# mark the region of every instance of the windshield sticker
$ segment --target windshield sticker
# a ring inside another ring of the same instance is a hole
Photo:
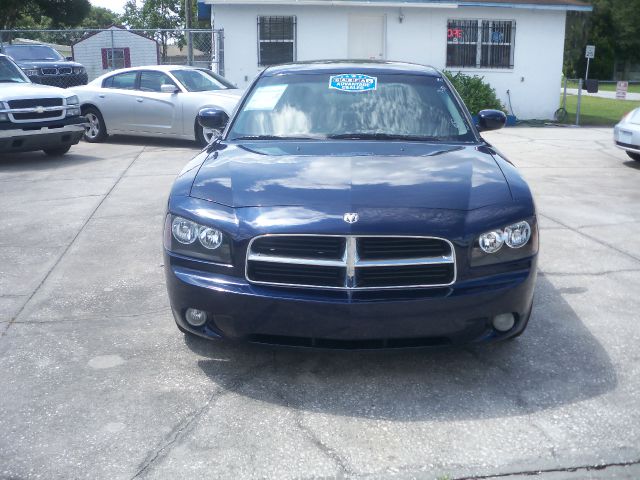
[[[278,85],[274,85],[257,88],[245,107],[245,110],[256,110],[269,111],[273,110],[287,88],[288,84],[282,84]]]
[[[330,76],[329,84],[329,88],[349,92],[363,92],[375,90],[377,89],[377,78],[361,74],[342,74],[338,75]]]

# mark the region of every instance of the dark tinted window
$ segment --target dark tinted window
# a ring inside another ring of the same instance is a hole
[[[21,71],[9,58],[5,57],[0,57],[0,83],[29,83],[29,80],[23,75]]]
[[[171,72],[182,84],[187,91],[191,92],[210,91],[231,88],[236,88],[225,79],[206,69],[182,69],[180,70],[174,70]]]
[[[139,89],[143,91],[154,92],[161,92],[161,85],[166,84],[176,86],[174,81],[167,75],[161,72],[155,71],[142,71],[140,74],[140,80]]]
[[[109,77],[110,83],[107,87],[106,81],[102,84],[107,88],[130,89],[134,89],[136,80],[137,72],[134,71],[130,72],[126,72]]]
[[[64,58],[54,49],[48,46],[42,45],[11,45],[4,47],[5,53],[16,60],[49,60],[53,61],[64,60]]]

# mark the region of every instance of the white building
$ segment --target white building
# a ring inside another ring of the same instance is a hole
[[[119,26],[111,26],[109,29],[89,34],[72,45],[72,55],[75,61],[81,63],[87,70],[89,81],[111,70],[120,68],[149,65],[157,65],[159,61],[159,45],[155,40]]]
[[[261,69],[271,64],[320,59],[382,59],[406,61],[482,76],[493,86],[502,102],[521,119],[549,119],[559,105],[559,101],[567,11],[590,11],[592,7],[580,0],[403,0],[283,0],[204,0],[212,5],[212,22],[216,29],[224,29],[224,58],[225,76],[240,87],[246,87]]]

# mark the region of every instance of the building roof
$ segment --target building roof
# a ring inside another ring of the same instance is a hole
[[[221,5],[311,5],[342,6],[386,6],[444,8],[475,7],[493,7],[544,10],[583,11],[590,11],[594,8],[586,1],[580,0],[202,0],[206,3]]]

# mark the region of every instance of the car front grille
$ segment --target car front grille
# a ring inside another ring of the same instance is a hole
[[[17,122],[23,122],[37,120],[44,120],[59,119],[65,117],[65,109],[62,98],[44,98],[40,99],[31,99],[9,100],[8,103],[10,110],[10,120]],[[39,112],[39,107],[42,107]]]
[[[246,272],[247,280],[253,283],[295,287],[304,287],[354,290],[417,287],[439,287],[451,285],[456,278],[455,252],[452,244],[447,240],[431,237],[369,236],[275,235],[255,237],[250,243],[247,251]]]

